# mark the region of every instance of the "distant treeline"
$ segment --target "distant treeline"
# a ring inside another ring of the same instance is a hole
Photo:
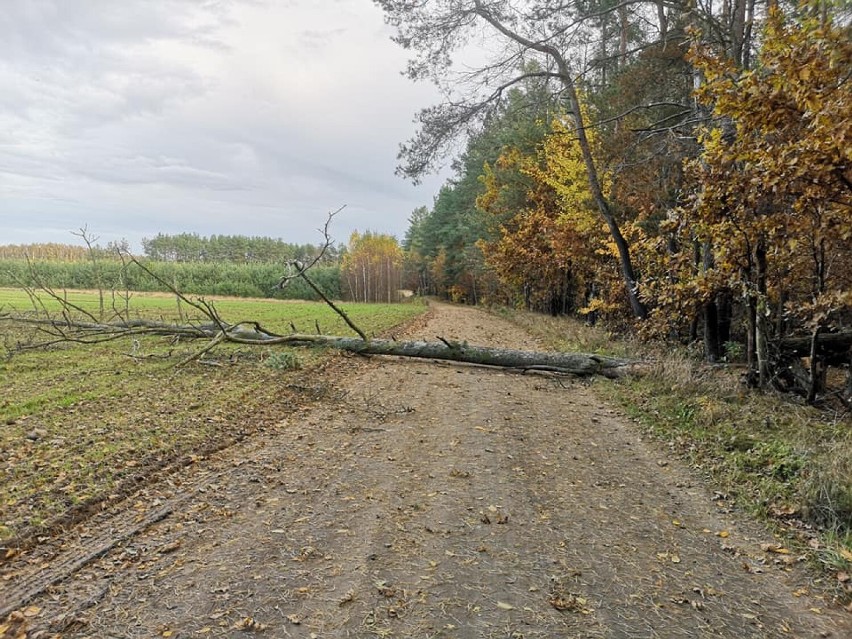
[[[45,260],[74,261],[82,261],[88,258],[88,251],[86,247],[56,243],[17,244],[0,245],[0,260],[18,259]]]
[[[183,292],[200,295],[221,295],[247,297],[278,297],[288,299],[318,299],[315,293],[300,279],[295,279],[282,291],[276,291],[275,286],[287,269],[281,264],[269,263],[198,262],[178,262],[146,261],[145,265],[161,279]],[[32,260],[28,263],[25,259],[0,259],[0,286],[8,287],[33,286],[47,286],[57,290],[68,289],[91,289],[145,291],[168,291],[166,286],[134,264],[123,265],[118,259],[100,259],[85,261]],[[340,298],[340,270],[336,264],[319,264],[311,270],[311,278],[329,297]]]
[[[203,237],[196,234],[183,233],[176,235],[159,234],[153,238],[143,238],[142,243],[144,254],[150,259],[167,262],[198,262],[281,263],[292,260],[308,261],[318,253],[318,247],[308,244],[302,245],[287,243],[280,239],[268,237],[251,237],[235,235],[213,235],[209,237]],[[331,246],[323,259],[328,262],[338,262],[339,250]]]
[[[192,262],[283,263],[293,260],[310,261],[320,250],[316,245],[287,243],[279,238],[230,235],[215,235],[205,237],[190,233],[168,235],[160,233],[156,237],[141,239],[144,256],[152,260],[166,262]],[[72,262],[90,260],[93,254],[98,259],[116,258],[119,251],[130,252],[128,243],[122,240],[110,242],[105,246],[95,245],[91,252],[84,246],[55,243],[39,243],[16,245],[0,245],[0,259],[29,259],[37,261],[52,260]],[[327,249],[323,259],[324,264],[338,263],[345,249],[332,246]]]

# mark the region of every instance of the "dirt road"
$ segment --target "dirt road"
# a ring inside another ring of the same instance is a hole
[[[18,596],[49,581],[58,582],[27,604],[30,636],[97,637],[389,637],[504,638],[569,637],[852,637],[850,615],[832,610],[806,592],[806,574],[785,555],[760,550],[774,539],[759,526],[730,513],[694,475],[653,442],[644,441],[635,425],[599,401],[583,382],[424,362],[350,359],[352,372],[334,382],[335,391],[315,408],[282,423],[279,428],[200,462],[159,488],[153,504],[143,495],[122,514],[68,532],[64,550],[36,570],[22,570],[0,585],[0,595]],[[502,320],[470,309],[439,305],[421,335],[527,349],[537,345]],[[116,538],[125,540],[78,570],[83,558]]]

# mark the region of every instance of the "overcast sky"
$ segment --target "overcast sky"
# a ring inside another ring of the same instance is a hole
[[[347,204],[330,229],[336,240],[345,242],[353,229],[403,234],[412,209],[430,204],[443,178],[435,177],[416,188],[394,175],[398,144],[413,135],[415,111],[439,100],[430,85],[416,85],[400,75],[407,56],[390,38],[380,11],[368,0],[1,0],[0,4],[0,244],[54,241],[76,243],[70,232],[86,225],[103,243],[125,237],[137,251],[141,238],[167,233],[267,235],[298,243],[316,243],[327,212]]]

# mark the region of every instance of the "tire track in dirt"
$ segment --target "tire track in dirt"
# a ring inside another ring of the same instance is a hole
[[[213,456],[197,480],[180,486],[174,498],[183,500],[165,519],[117,545],[33,602],[41,611],[30,620],[33,629],[62,630],[62,637],[236,637],[255,630],[276,637],[786,637],[849,636],[849,617],[825,609],[824,603],[798,592],[799,569],[765,562],[759,544],[772,538],[757,525],[720,512],[696,478],[654,444],[643,441],[633,425],[599,402],[584,383],[477,368],[394,360],[352,361],[358,373],[339,381],[340,397],[295,417],[271,434]],[[535,344],[509,324],[474,309],[441,306],[422,334],[516,348],[535,348]]]

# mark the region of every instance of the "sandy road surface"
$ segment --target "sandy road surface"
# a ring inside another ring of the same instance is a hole
[[[161,512],[125,513],[121,521],[69,533],[68,551],[50,560],[33,583],[109,537],[145,524],[145,528],[29,601],[31,638],[60,631],[63,637],[448,637],[464,638],[607,637],[851,637],[850,618],[806,594],[800,568],[785,569],[784,556],[761,551],[761,544],[774,540],[757,525],[728,514],[696,477],[654,443],[643,441],[634,425],[601,402],[580,382],[427,362],[352,359],[353,373],[335,382],[335,392],[319,406],[282,424],[274,433],[256,437],[195,466],[183,478],[172,478]],[[471,309],[440,306],[422,334],[518,348],[535,348],[536,344],[500,319]],[[26,586],[23,572],[0,585],[8,593]]]

